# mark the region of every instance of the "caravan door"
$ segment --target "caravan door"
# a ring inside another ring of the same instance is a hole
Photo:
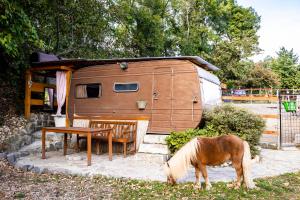
[[[161,67],[159,68],[155,68],[153,73],[152,88],[152,106],[151,121],[150,128],[149,132],[154,133],[167,133],[171,130],[172,126],[172,91],[173,87],[172,74],[172,69],[169,67]]]

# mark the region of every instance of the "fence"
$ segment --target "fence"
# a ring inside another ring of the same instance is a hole
[[[258,88],[260,89],[249,89],[227,90],[222,90],[222,98],[224,102],[230,102],[235,104],[236,106],[245,108],[261,116],[266,122],[266,129],[263,133],[270,135],[277,136],[278,140],[278,145],[283,146],[297,145],[300,144],[300,89],[274,89],[270,88],[264,89]]]

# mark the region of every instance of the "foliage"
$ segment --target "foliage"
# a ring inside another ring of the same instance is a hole
[[[217,133],[208,129],[188,129],[185,131],[181,131],[177,132],[173,131],[166,139],[167,144],[169,149],[171,152],[172,153],[176,152],[179,149],[193,138],[197,136],[207,136],[211,137],[219,135]]]
[[[85,0],[80,1],[68,0],[58,1],[60,0],[28,0],[26,1],[22,1],[22,6],[36,28],[38,34],[47,46],[46,50],[63,57],[80,57],[91,58],[108,57],[111,51],[113,38],[112,37],[112,31],[109,22],[111,18],[107,8],[110,6],[110,1]]]
[[[210,128],[212,130],[216,131],[219,135],[226,134],[232,134],[236,135],[249,143],[251,150],[252,155],[257,155],[258,151],[256,147],[259,143],[259,140],[263,131],[265,127],[265,123],[263,119],[256,115],[244,109],[238,108],[231,105],[226,104],[221,106],[216,107],[210,111],[206,112],[204,115],[205,126]]]
[[[278,88],[280,85],[279,78],[277,74],[270,69],[258,63],[258,64],[255,65],[250,71],[247,78],[246,79],[246,83],[244,80],[244,87],[249,88]]]
[[[230,105],[224,105],[215,108],[211,110],[204,113],[204,120],[205,124],[204,129],[189,129],[185,131],[179,132],[172,132],[166,139],[167,144],[171,152],[173,153],[182,147],[183,145],[194,137],[199,136],[207,136],[209,137],[222,135],[227,134],[232,134],[236,135],[249,143],[251,150],[251,154],[256,155],[260,153],[256,147],[259,143],[260,138],[265,126],[265,122],[260,117],[255,115],[251,113],[246,110],[234,107]]]
[[[14,85],[18,85],[17,79],[21,76],[23,76],[24,69],[26,68],[26,63],[28,63],[28,56],[33,49],[38,48],[42,48],[43,44],[41,40],[39,40],[38,35],[34,26],[29,18],[23,10],[21,6],[14,1],[0,0],[0,25],[1,29],[0,34],[0,58],[1,62],[0,75],[0,79],[3,80],[11,81]]]
[[[277,53],[277,58],[270,59],[266,61],[267,63],[274,72],[279,76],[281,84],[281,88],[286,88],[290,89],[295,88],[300,88],[300,66],[298,62],[298,57],[293,51],[293,49],[289,50],[288,50],[283,47],[281,47],[279,51]]]
[[[22,110],[24,89],[24,78],[25,70],[29,65],[29,56],[35,49],[44,49],[44,43],[39,38],[34,25],[28,16],[20,5],[18,1],[0,0],[0,80],[2,89],[0,93],[5,95],[1,95],[0,100],[0,104],[5,107],[9,101],[11,103],[9,107],[1,111],[0,123],[1,122],[2,116],[9,115],[17,111]]]

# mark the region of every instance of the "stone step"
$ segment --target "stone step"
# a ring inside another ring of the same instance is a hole
[[[141,153],[159,154],[161,154],[165,155],[169,154],[169,151],[167,145],[159,144],[146,144],[144,143],[140,145],[138,152]]]
[[[31,154],[37,153],[41,153],[42,147],[42,143],[39,139],[38,141],[36,141],[31,144],[20,149],[20,151],[25,151],[30,153]],[[46,141],[46,151],[54,151],[62,148],[62,142],[52,142]]]
[[[49,141],[62,141],[63,139],[63,134],[59,134],[52,132],[47,132],[46,135],[46,140]],[[33,135],[36,140],[40,140],[42,136],[42,132],[41,131],[37,131],[33,133]]]
[[[168,155],[158,154],[141,153],[137,153],[134,155],[134,159],[138,160],[139,161],[147,161],[152,163],[153,162],[157,163],[162,164],[167,161]]]
[[[166,144],[166,141],[165,140],[168,135],[158,135],[152,134],[148,134],[144,136],[144,142],[142,143],[153,144]]]

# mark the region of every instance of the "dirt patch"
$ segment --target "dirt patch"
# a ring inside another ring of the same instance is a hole
[[[113,180],[102,177],[95,177],[91,178],[89,177],[71,176],[59,174],[43,174],[39,175],[31,172],[25,172],[21,170],[15,168],[11,166],[4,160],[0,160],[0,199],[14,199],[18,198],[27,199],[117,199],[112,195],[117,194],[115,185]]]

